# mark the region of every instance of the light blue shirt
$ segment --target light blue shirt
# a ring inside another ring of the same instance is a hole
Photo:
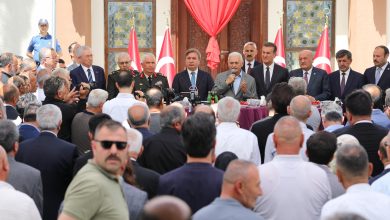
[[[384,175],[376,180],[371,184],[371,188],[375,191],[386,194],[386,195],[390,196],[390,172],[388,172],[388,173]],[[390,165],[387,165],[385,168],[385,169],[389,169],[390,167]]]
[[[54,48],[56,51],[57,53],[62,51],[62,50],[57,39],[56,42],[55,48],[53,46],[52,37],[49,33],[45,36],[37,35],[32,38],[30,42],[27,50],[30,52],[33,52],[33,57],[36,62],[40,62],[39,57],[39,53],[42,48]]]
[[[390,120],[384,112],[383,112],[379,109],[373,109],[372,111],[371,118],[374,123],[388,129],[390,128]]]
[[[235,77],[235,79],[233,83],[233,85],[234,93],[237,94],[239,90],[240,86],[243,73],[243,71],[241,70],[239,75]]]
[[[345,126],[338,124],[334,124],[336,125],[331,125],[324,129],[324,131],[331,132],[335,131],[336,130],[344,127]]]

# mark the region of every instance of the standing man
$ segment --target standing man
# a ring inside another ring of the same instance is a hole
[[[337,97],[344,102],[345,97],[355,89],[359,89],[363,86],[364,82],[364,78],[362,74],[355,71],[350,68],[352,60],[352,54],[350,51],[342,49],[344,50],[339,50],[336,54],[336,58],[339,69],[340,70],[332,72],[329,76],[330,90],[331,95],[329,100],[333,100]]]
[[[92,65],[93,61],[93,57],[91,48],[84,46],[80,46],[76,51],[76,55],[81,65],[70,72],[70,75],[72,79],[73,88],[81,84],[81,82],[88,83],[91,85],[91,89],[99,88],[106,90],[106,82],[103,68],[99,66]]]
[[[271,91],[273,87],[276,83],[284,82],[288,82],[289,76],[287,69],[273,62],[276,55],[277,50],[277,46],[271,42],[267,42],[263,44],[262,51],[262,64],[258,65],[251,70],[251,75],[255,79],[256,83],[257,95],[259,97],[263,96],[267,96]]]
[[[175,75],[172,86],[174,92],[179,94],[182,92],[190,92],[189,88],[195,86],[198,90],[199,97],[203,101],[207,100],[208,92],[212,90],[214,83],[210,73],[208,73],[199,69],[200,60],[201,58],[201,54],[198,49],[190,48],[185,53],[185,60],[186,70],[183,71]]]
[[[71,71],[76,68],[80,65],[76,56],[75,57],[75,52],[80,45],[78,42],[73,42],[69,45],[68,50],[69,54],[71,58],[72,62],[67,68],[68,71]]]
[[[8,83],[8,79],[15,75],[16,74],[17,60],[16,56],[12,53],[6,52],[7,53],[2,53],[0,56],[0,67],[1,81],[3,84],[7,84]]]
[[[329,81],[329,77],[326,71],[312,66],[313,60],[313,56],[312,51],[308,50],[304,50],[299,53],[299,61],[300,69],[297,69],[290,72],[290,77],[303,77],[307,84],[307,93],[310,97],[311,101],[317,100],[322,101],[327,100],[330,96]]]
[[[252,69],[261,63],[256,60],[255,59],[257,55],[258,51],[257,48],[256,43],[252,42],[249,42],[245,43],[243,48],[244,62],[242,69],[245,73],[250,74]]]
[[[128,53],[124,52],[120,52],[116,59],[117,66],[118,64],[119,69],[114,71],[110,74],[108,75],[107,82],[107,90],[109,94],[108,99],[112,99],[116,97],[119,92],[118,88],[115,85],[118,79],[120,71],[125,71],[129,72],[132,78],[140,73],[137,72],[130,69],[131,63],[131,59]]]
[[[251,76],[245,73],[241,69],[243,65],[243,59],[241,54],[237,52],[231,52],[228,57],[228,66],[230,70],[221,73],[217,75],[214,86],[213,90],[220,96],[229,96],[234,98],[238,100],[242,100],[250,98],[257,98],[256,89],[256,84],[255,79]]]
[[[35,60],[38,66],[40,62],[39,55],[39,53],[41,49],[46,47],[49,48],[55,48],[55,50],[58,54],[60,58],[62,55],[62,50],[58,41],[59,40],[55,40],[55,45],[53,45],[53,40],[52,36],[48,33],[48,29],[49,27],[47,19],[40,19],[38,23],[38,26],[40,31],[39,35],[34,36],[31,40],[27,49],[27,51],[26,55],[31,58]]]
[[[40,64],[37,69],[37,71],[40,71],[42,69],[47,69],[49,72],[50,73],[56,68],[58,61],[58,59],[57,54],[53,48],[47,48],[45,47],[40,50],[39,55]]]

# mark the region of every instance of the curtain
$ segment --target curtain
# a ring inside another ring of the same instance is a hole
[[[207,58],[207,66],[213,70],[217,68],[220,61],[219,57],[220,53],[218,42],[216,38],[233,16],[238,8],[241,0],[184,0],[186,6],[189,11],[194,19],[197,23],[210,37],[206,50]]]

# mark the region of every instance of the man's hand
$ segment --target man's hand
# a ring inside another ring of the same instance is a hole
[[[71,104],[75,103],[79,101],[79,92],[75,90],[77,89],[75,87],[64,97],[63,101],[69,104]]]
[[[246,95],[247,89],[247,82],[245,80],[241,80],[240,89],[244,95],[245,93]]]
[[[227,81],[225,81],[227,85],[231,85],[234,81],[236,76],[235,74],[230,74],[226,80]]]
[[[82,82],[81,83],[80,89],[79,93],[80,99],[86,99],[90,91],[90,85],[88,83]]]
[[[135,96],[136,100],[144,102],[146,101],[145,98],[144,94],[141,90],[137,90],[136,92],[135,90]]]

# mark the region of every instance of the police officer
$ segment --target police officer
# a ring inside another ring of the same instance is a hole
[[[125,71],[129,72],[132,78],[139,74],[138,72],[134,70],[134,71],[130,69],[131,64],[131,60],[128,54],[129,53],[122,52],[117,56],[116,61],[119,68],[120,69],[113,71],[109,76],[108,74],[107,85],[107,90],[109,94],[108,99],[111,99],[116,97],[119,91],[115,84],[119,75],[120,71]]]

